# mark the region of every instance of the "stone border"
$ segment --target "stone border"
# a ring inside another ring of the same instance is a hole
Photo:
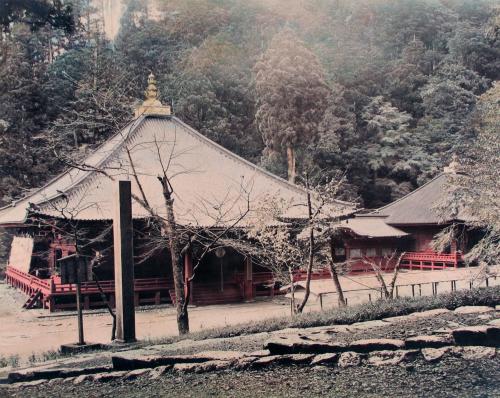
[[[34,386],[46,383],[67,382],[78,384],[88,381],[105,382],[119,379],[130,380],[144,376],[154,379],[168,372],[189,373],[201,373],[220,370],[233,370],[260,369],[275,365],[337,366],[342,368],[364,364],[369,366],[396,365],[406,365],[420,357],[429,362],[436,362],[447,356],[453,356],[469,360],[476,359],[494,358],[497,354],[496,347],[500,347],[500,326],[498,320],[493,320],[486,325],[463,327],[438,335],[426,335],[411,337],[404,340],[396,339],[371,339],[357,340],[347,344],[333,342],[327,330],[345,326],[335,326],[293,330],[294,336],[279,336],[267,342],[263,350],[251,352],[223,351],[206,351],[191,355],[172,355],[132,356],[112,356],[112,366],[105,366],[88,368],[32,369],[10,373],[0,386],[4,388]],[[438,309],[383,320],[388,323],[432,316],[452,312],[445,309]],[[458,307],[455,312],[462,314],[480,314],[499,310],[499,307]],[[373,322],[380,326],[380,321],[369,321],[348,326],[357,329],[364,329],[367,323],[373,327]],[[310,334],[303,334],[306,330]]]

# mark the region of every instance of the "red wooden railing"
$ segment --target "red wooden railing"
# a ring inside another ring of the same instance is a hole
[[[17,288],[18,288],[26,294],[31,295],[40,290],[42,296],[41,298],[43,306],[52,310],[72,307],[74,304],[59,304],[55,301],[57,297],[72,296],[76,293],[76,284],[61,284],[61,280],[59,276],[54,276],[48,279],[42,279],[19,270],[11,266],[7,266],[6,271],[6,282]],[[167,291],[166,296],[173,285],[172,281],[166,278],[142,278],[134,280],[134,291],[136,295],[136,301],[138,305],[140,301],[139,293],[144,292],[151,292],[156,293],[155,299],[146,299],[159,304],[161,291]],[[100,291],[95,281],[81,283],[81,291],[85,304],[88,308],[95,303],[90,302],[90,295],[98,295]],[[111,303],[114,298],[114,280],[99,281],[102,291],[110,296]],[[103,305],[102,301],[96,304]]]
[[[19,270],[11,266],[6,267],[6,281],[30,296],[39,291],[41,292],[43,306],[52,310],[74,306],[74,304],[58,304],[55,299],[59,297],[75,295],[76,291],[76,284],[62,284],[60,277],[54,276],[48,279],[42,279]],[[462,262],[462,253],[446,254],[427,252],[406,252],[402,258],[401,267],[413,270],[455,268]],[[158,305],[161,301],[162,291],[164,298],[168,296],[169,300],[175,300],[173,293],[173,281],[166,278],[142,278],[134,280],[134,290],[137,306],[141,301],[139,295],[143,293],[150,296],[154,292],[154,298],[144,297],[143,302],[153,302]],[[276,294],[275,278],[272,272],[253,272],[252,281],[253,286],[265,284],[269,285],[269,295]],[[216,298],[213,294],[209,294],[208,290],[214,286],[196,284],[198,290],[196,300],[202,302],[202,292],[215,303],[220,301],[224,296],[231,301],[236,300],[239,296],[235,290]],[[96,282],[91,281],[82,283],[81,289],[85,304],[88,309],[91,305],[102,305],[102,302],[90,303],[90,297],[98,295],[100,291]],[[104,293],[108,295],[113,302],[114,298],[114,280],[99,281],[100,286]],[[330,271],[326,268],[313,271],[312,279],[323,279],[330,278]],[[243,286],[245,274],[241,273],[235,273],[231,282],[235,288]],[[295,281],[305,280],[306,276],[306,271],[296,271],[294,277]],[[372,271],[364,264],[361,270]],[[351,272],[360,271],[353,266]]]
[[[405,268],[414,269],[432,269],[455,268],[463,261],[461,253],[457,252],[452,254],[448,254],[428,252],[406,252],[402,258],[401,266]]]

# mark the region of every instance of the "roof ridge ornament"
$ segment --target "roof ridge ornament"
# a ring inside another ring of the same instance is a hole
[[[159,91],[156,84],[156,79],[153,73],[151,72],[148,77],[148,85],[144,93],[146,98],[142,104],[136,108],[135,113],[135,118],[144,115],[153,115],[160,116],[171,115],[171,107],[168,105],[163,105],[159,99]]]

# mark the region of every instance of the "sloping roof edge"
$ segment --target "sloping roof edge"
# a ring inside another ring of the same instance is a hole
[[[111,157],[120,146],[130,137],[131,133],[137,129],[145,118],[143,115],[138,118],[131,121],[105,141],[94,149],[85,159],[87,159],[94,155],[126,130],[126,134],[125,138],[115,145],[109,153],[101,159],[94,167],[97,167]],[[69,167],[49,180],[48,182],[35,189],[27,195],[19,199],[12,201],[11,204],[0,207],[0,213],[14,208],[19,204],[26,202],[31,198],[42,191],[47,187],[55,183],[69,173],[74,167]],[[89,176],[90,172],[73,182],[68,188],[68,190],[84,181]],[[26,222],[28,214],[27,210],[23,220],[10,220],[1,224],[7,224],[11,223],[13,224]],[[59,194],[46,198],[42,203],[52,200],[61,195]]]

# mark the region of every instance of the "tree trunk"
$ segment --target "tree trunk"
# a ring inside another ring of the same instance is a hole
[[[338,296],[338,303],[339,307],[342,307],[346,305],[343,290],[341,286],[339,278],[334,261],[334,245],[333,240],[334,239],[330,238],[330,253],[331,257],[330,268],[330,273],[336,289]]]
[[[172,266],[176,299],[177,320],[178,330],[180,335],[189,333],[189,322],[187,306],[184,305],[185,298],[184,291],[183,263],[179,247],[179,244],[173,208],[173,200],[171,191],[167,179],[165,178],[160,178],[163,188],[163,194],[165,201],[167,214],[165,226],[171,257]]]
[[[295,289],[294,280],[293,269],[289,268],[289,275],[291,290],[291,303],[290,301],[291,309],[291,316],[295,315],[296,313],[297,308],[295,298]]]
[[[288,145],[287,150],[287,161],[288,169],[287,171],[288,175],[288,179],[291,183],[295,183],[296,173],[296,162],[295,151],[293,147]]]
[[[399,273],[401,262],[402,259],[405,253],[406,252],[402,252],[399,256],[394,268],[392,277],[391,281],[389,285],[389,296],[391,299],[394,298],[394,292],[397,278]],[[395,257],[393,255],[391,258],[392,261],[392,257]]]
[[[309,187],[309,179],[307,175],[306,176],[307,204],[308,208],[309,226],[309,254],[307,271],[306,278],[306,284],[304,297],[301,303],[297,307],[297,312],[300,313],[302,312],[308,300],[310,293],[310,285],[314,260],[314,253],[315,247],[314,242],[313,215],[312,207],[311,198]]]

